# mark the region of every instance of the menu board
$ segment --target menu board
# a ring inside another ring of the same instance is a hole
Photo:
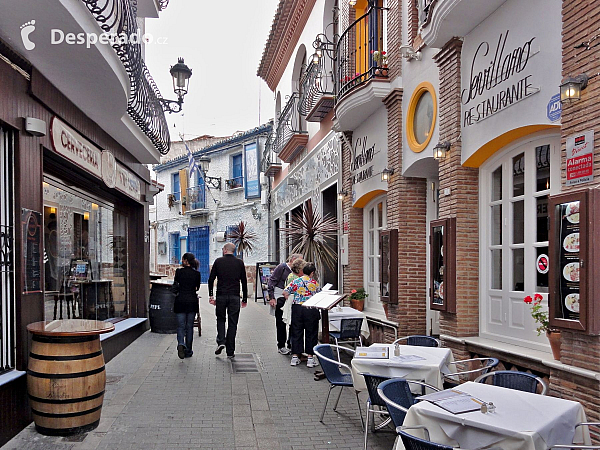
[[[42,216],[40,212],[30,210],[23,208],[22,210],[23,250],[23,257],[24,257],[22,274],[23,280],[23,294],[30,293],[42,292],[41,250],[42,236],[41,224],[42,222]]]
[[[444,241],[443,237],[444,231],[444,226],[434,226],[432,230],[432,259],[431,263],[433,267],[432,277],[433,285],[433,289],[432,304],[444,305]]]
[[[255,295],[255,300],[262,298],[265,302],[269,298],[268,293],[268,281],[272,273],[277,266],[277,262],[260,262],[256,264],[256,272]]]
[[[580,201],[557,204],[559,225],[559,274],[560,278],[559,287],[560,309],[560,317],[564,319],[575,320],[579,320],[580,274]]]

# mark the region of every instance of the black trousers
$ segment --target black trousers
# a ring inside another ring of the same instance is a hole
[[[227,355],[230,356],[235,354],[235,341],[237,330],[237,326],[240,312],[241,304],[239,295],[223,295],[216,297],[217,338],[216,340],[218,345],[225,345]],[[227,330],[225,324],[226,320],[228,321]]]
[[[305,307],[299,304],[292,304],[291,340],[292,346],[292,353],[299,356],[303,353],[310,355],[314,354],[313,348],[318,344],[318,328],[320,313],[318,309]]]
[[[275,314],[276,324],[277,346],[279,348],[285,348],[287,341],[287,327],[286,323],[282,320],[283,314],[283,307],[285,303],[285,297],[281,297],[277,299]]]

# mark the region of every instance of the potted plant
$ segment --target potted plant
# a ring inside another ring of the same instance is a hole
[[[358,289],[352,289],[351,294],[349,298],[352,308],[356,309],[359,311],[363,311],[364,307],[364,300],[368,295],[363,287]]]
[[[527,295],[524,299],[524,303],[531,305],[531,314],[533,318],[539,325],[536,329],[538,336],[544,331],[549,340],[554,359],[556,360],[560,360],[560,339],[561,335],[560,331],[550,327],[548,313],[547,309],[543,308],[541,305],[543,298],[541,294],[537,293],[532,297]]]
[[[371,54],[373,59],[377,65],[377,67],[375,70],[375,76],[382,76],[387,77],[388,70],[387,69],[387,56],[386,51],[371,50]]]
[[[254,231],[250,229],[244,221],[240,221],[238,225],[234,226],[228,234],[228,238],[230,238],[235,246],[239,257],[243,260],[245,254],[253,253],[256,243],[257,235]]]

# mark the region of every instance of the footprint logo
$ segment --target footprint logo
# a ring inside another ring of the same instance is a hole
[[[35,19],[25,23],[20,27],[21,31],[21,36],[25,49],[29,51],[35,49],[35,43],[29,39],[30,34],[35,30]]]

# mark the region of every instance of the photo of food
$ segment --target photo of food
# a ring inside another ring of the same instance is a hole
[[[581,202],[577,201],[576,202],[572,202],[568,204],[566,209],[565,214],[566,217],[569,222],[575,224],[579,223],[579,211],[580,203]]]
[[[444,297],[444,284],[442,281],[439,286],[438,294],[441,299],[445,298]]]
[[[572,233],[566,236],[563,242],[563,247],[565,251],[570,252],[579,252],[579,234],[578,232],[576,233]]]
[[[580,264],[577,262],[573,262],[565,265],[563,269],[563,274],[564,278],[568,281],[575,282],[580,282]]]
[[[565,299],[565,304],[568,310],[573,312],[575,313],[579,313],[579,294],[577,293],[571,293],[573,294],[568,294]]]

